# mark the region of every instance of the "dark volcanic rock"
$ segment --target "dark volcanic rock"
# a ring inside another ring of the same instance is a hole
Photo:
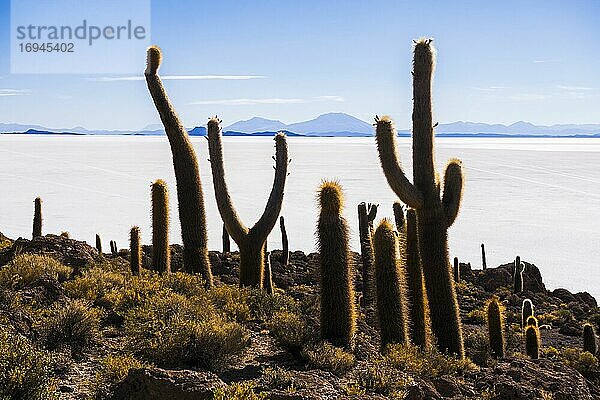
[[[513,280],[512,275],[514,267],[514,263],[502,264],[496,268],[489,268],[479,271],[475,279],[475,283],[485,288],[487,292],[492,292],[501,287],[507,287],[512,288],[513,284]],[[546,292],[546,288],[542,280],[541,274],[538,268],[533,264],[523,262],[525,265],[525,269],[523,273],[523,290],[535,293]]]
[[[116,387],[112,400],[190,400],[213,399],[213,391],[226,385],[213,373],[206,371],[176,370],[167,370],[156,368],[149,369],[145,368],[130,370],[128,376]]]
[[[54,257],[65,265],[78,269],[84,266],[98,257],[98,253],[95,248],[90,246],[85,242],[55,235],[49,234],[31,240],[20,238],[14,241],[11,247],[5,249],[0,252],[0,266],[4,265],[11,261],[17,254],[25,253],[36,254],[42,254]]]

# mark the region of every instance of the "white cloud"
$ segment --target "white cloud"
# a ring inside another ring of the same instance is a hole
[[[345,102],[345,98],[341,96],[333,95],[326,95],[322,96],[317,96],[314,98],[315,100],[324,101]]]
[[[547,60],[541,59],[539,60],[534,60],[534,63],[557,63],[562,61],[558,59],[549,59]]]
[[[559,89],[569,91],[589,91],[594,89],[590,87],[588,87],[570,86],[564,85],[557,85],[556,87]]]
[[[480,91],[493,92],[502,90],[507,89],[507,87],[501,86],[489,86],[487,87],[474,87],[473,89]]]
[[[269,104],[298,104],[307,102],[303,99],[293,98],[277,98],[255,99],[249,99],[242,98],[238,99],[209,100],[195,101],[188,104],[193,105],[246,105]]]
[[[162,80],[240,80],[261,79],[266,78],[266,76],[256,75],[166,75],[161,77]],[[145,76],[125,76],[121,77],[103,77],[85,78],[92,81],[104,82],[125,81],[140,81],[145,80]]]
[[[0,89],[0,97],[11,96],[27,95],[31,94],[31,90],[29,89]]]

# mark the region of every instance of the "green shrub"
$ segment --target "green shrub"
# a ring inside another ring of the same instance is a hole
[[[0,287],[7,289],[19,290],[27,287],[42,277],[46,277],[62,283],[69,278],[73,270],[51,257],[42,255],[28,254],[22,254],[17,256],[9,263],[0,270]]]
[[[298,313],[287,311],[280,311],[275,313],[267,325],[267,326],[271,333],[278,343],[292,352],[299,352],[305,344],[307,344],[310,338],[306,322]]]
[[[224,285],[222,286],[215,287],[209,292],[209,296],[216,308],[224,312],[229,317],[239,322],[248,321],[251,317],[250,308],[248,304],[249,289],[236,287],[232,285]]]
[[[388,346],[384,357],[384,361],[394,368],[411,373],[422,378],[430,378],[445,375],[462,374],[466,372],[478,370],[478,368],[472,361],[467,358],[459,358],[442,354],[435,349],[422,351],[417,347],[413,345],[398,344]]]
[[[77,352],[81,351],[97,340],[99,332],[100,319],[98,310],[91,308],[86,302],[79,300],[74,300],[62,305],[56,306],[51,310],[49,314],[40,324],[42,341],[47,348],[52,350],[64,346],[68,346],[73,350]]]
[[[341,373],[351,368],[354,364],[355,360],[353,355],[338,347],[336,347],[325,341],[316,344],[307,346],[302,351],[302,356],[308,363],[311,367],[328,371],[335,373]]]
[[[258,394],[254,392],[255,387],[254,383],[250,382],[241,382],[239,383],[233,383],[229,385],[225,388],[221,388],[217,389],[214,393],[214,400],[260,400],[267,399],[267,393],[258,393]]]
[[[251,289],[249,295],[247,302],[254,318],[265,321],[269,320],[278,312],[282,311],[299,312],[300,304],[290,296],[283,293],[268,294],[265,290]]]
[[[96,373],[95,380],[92,387],[96,399],[106,399],[110,398],[110,394],[115,385],[123,381],[126,377],[131,369],[136,369],[148,366],[131,355],[109,355],[101,361],[100,369]]]
[[[182,366],[198,366],[217,370],[224,365],[233,357],[241,353],[249,345],[249,336],[245,328],[235,322],[229,321],[217,312],[214,306],[204,298],[196,297],[189,298],[170,292],[165,292],[144,302],[125,313],[125,331],[128,336],[128,342],[133,353],[145,360],[161,366],[173,367]]]
[[[36,348],[27,338],[9,331],[6,327],[0,326],[0,399],[13,400],[43,400],[56,398],[53,394],[55,382],[52,376],[53,361],[49,354]]]
[[[289,392],[294,392],[299,389],[303,389],[307,387],[306,382],[294,376],[294,373],[283,368],[278,367],[272,368],[270,367],[265,369],[261,378],[266,387],[273,389],[285,390]]]
[[[598,358],[590,353],[579,348],[565,347],[560,352],[560,357],[565,364],[575,369],[584,375],[588,372],[593,371],[598,371],[599,367]]]
[[[362,389],[363,393],[373,393],[383,395],[387,398],[396,399],[404,399],[407,394],[406,389],[414,384],[414,380],[405,373],[399,371],[381,360],[377,360],[367,366],[366,370],[360,371],[355,375],[354,380],[355,384],[358,388]]]
[[[95,266],[83,272],[83,276],[77,276],[74,280],[67,282],[63,285],[68,296],[75,299],[80,299],[90,301],[96,304],[101,304],[105,295],[115,289],[121,288],[124,284],[125,280],[125,275],[117,271],[104,269],[103,266]]]

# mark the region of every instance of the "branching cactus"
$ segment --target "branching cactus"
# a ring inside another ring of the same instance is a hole
[[[324,181],[318,191],[318,199],[320,207],[320,213],[317,226],[318,249],[320,254],[320,289],[321,301],[320,312],[321,334],[322,339],[327,340],[336,346],[351,347],[353,343],[356,327],[356,319],[353,268],[350,256],[348,223],[342,214],[344,200],[341,186],[336,182]]]
[[[418,239],[416,213],[414,209],[408,209],[406,215],[406,248],[406,270],[408,298],[411,325],[410,328],[412,343],[426,350],[430,345],[430,327],[427,296],[425,291],[423,275],[418,248]],[[401,232],[400,226],[397,231]],[[398,224],[398,217],[396,221]]]
[[[173,163],[177,185],[178,206],[182,237],[184,248],[183,255],[185,271],[191,273],[201,273],[207,285],[212,287],[212,276],[208,254],[206,220],[203,194],[197,158],[188,134],[179,119],[169,99],[157,72],[162,60],[161,50],[155,46],[150,46],[147,51],[147,67],[145,71],[145,76],[148,88],[165,129],[166,134],[170,144],[173,158]]]
[[[527,325],[527,321],[529,317],[534,316],[534,307],[531,300],[526,298],[523,302],[522,307],[522,323],[521,325],[524,329]]]
[[[373,238],[374,260],[377,295],[377,306],[381,337],[381,347],[395,343],[407,343],[409,338],[407,317],[404,270],[401,264],[396,235],[389,220],[383,219],[375,231]]]
[[[525,334],[526,354],[532,359],[538,359],[539,357],[540,343],[540,339],[539,330],[537,326],[532,325],[528,325],[526,329]]]
[[[498,358],[503,358],[504,356],[505,345],[504,334],[504,310],[502,305],[499,301],[498,297],[494,296],[489,300],[487,307],[487,324],[490,348],[493,355]]]
[[[263,250],[267,237],[276,223],[282,206],[286,179],[288,174],[287,170],[289,161],[287,143],[285,134],[279,133],[274,137],[276,151],[275,158],[275,175],[270,195],[262,215],[255,225],[250,228],[246,227],[239,217],[230,197],[225,177],[220,122],[216,117],[210,119],[208,123],[208,142],[214,189],[218,208],[222,219],[232,239],[237,243],[240,253],[240,286],[247,286],[262,287],[264,268],[264,259]]]
[[[169,205],[167,183],[160,179],[152,184],[151,194],[152,196],[152,262],[154,271],[161,273],[171,273],[170,262],[169,231]]]
[[[101,239],[99,234],[96,234],[95,241],[96,245],[96,249],[99,254],[102,255],[103,253],[102,248],[102,244]]]
[[[372,225],[377,213],[377,205],[369,203],[361,202],[358,206],[359,232],[362,266],[362,301],[365,308],[373,307],[374,302],[373,274],[374,276],[373,265],[372,230]]]
[[[140,230],[138,226],[133,226],[130,231],[130,268],[133,276],[139,276],[141,272],[142,266],[142,254],[141,247]]]
[[[596,336],[593,326],[590,324],[585,324],[583,327],[583,350],[589,352],[594,355],[596,355],[598,348]]]
[[[37,237],[42,236],[42,209],[41,204],[42,202],[40,197],[37,197],[34,201],[34,215],[33,224],[32,239]]]
[[[390,117],[376,118],[376,136],[380,162],[389,185],[399,198],[410,207],[416,209],[417,215],[420,253],[426,289],[428,297],[432,329],[437,339],[438,346],[442,351],[464,356],[464,349],[459,311],[447,246],[447,231],[457,217],[462,195],[463,178],[460,160],[453,159],[447,165],[445,171],[443,197],[440,197],[440,184],[437,179],[434,160],[431,86],[434,67],[435,51],[430,39],[421,39],[415,43],[413,71],[413,184],[408,180],[400,164],[396,150],[396,132]]]
[[[287,233],[285,225],[285,221],[284,216],[280,216],[280,226],[282,241],[282,250],[281,263],[282,265],[287,266],[289,262],[289,246]]]

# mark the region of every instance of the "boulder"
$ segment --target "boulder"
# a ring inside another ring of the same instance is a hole
[[[207,371],[177,370],[167,370],[156,368],[131,369],[124,381],[117,385],[113,392],[112,400],[192,400],[213,399],[213,393],[216,389],[221,388],[226,386],[224,382],[214,373]]]
[[[487,292],[492,292],[501,287],[507,287],[512,288],[513,284],[513,279],[512,275],[514,267],[514,263],[509,263],[498,266],[497,268],[488,268],[485,270],[479,271],[475,279],[475,283],[485,288]],[[523,274],[523,290],[535,293],[546,292],[546,288],[542,280],[541,274],[539,270],[534,264],[523,262],[525,266]]]

